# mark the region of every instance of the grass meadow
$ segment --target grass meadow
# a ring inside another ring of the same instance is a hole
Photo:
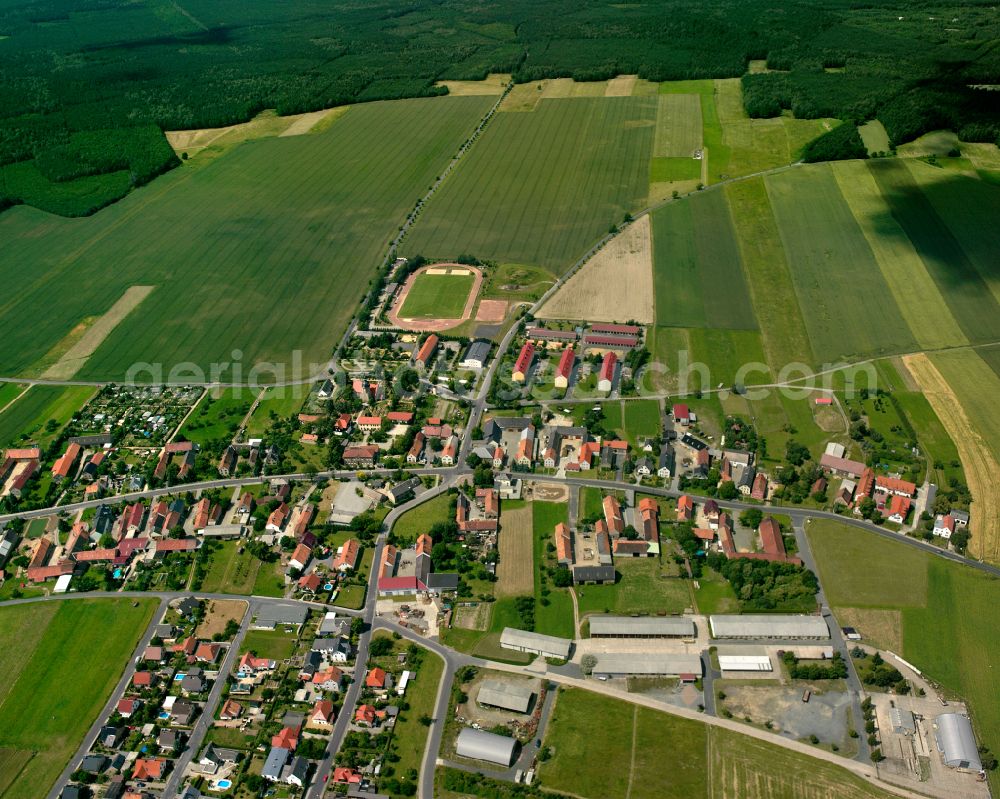
[[[803,799],[872,799],[890,796],[838,767],[747,736],[576,688],[562,688],[543,740],[554,756],[541,765],[539,774],[548,788],[583,799],[729,799],[737,795],[742,799],[771,799],[775,797]],[[574,757],[582,752],[601,752],[601,757]],[[664,757],[669,758],[669,768],[664,768]]]
[[[235,434],[241,422],[253,405],[254,395],[249,389],[229,388],[220,391],[210,390],[207,396],[203,396],[198,405],[185,422],[180,431],[180,436],[203,446],[209,442],[224,439],[228,442]]]
[[[242,543],[238,541],[221,541],[219,547],[213,552],[210,564],[201,586],[200,590],[207,593],[224,593],[248,595],[252,594],[258,572],[264,564],[245,549],[241,555],[238,551]]]
[[[35,606],[0,609],[0,670],[5,676],[0,693],[0,762],[6,765],[0,773],[8,774],[6,764],[14,763],[19,772],[0,779],[4,799],[32,799],[44,795],[70,758],[112,690],[157,604],[152,600],[141,601],[134,608],[132,600],[74,600]]]
[[[461,317],[475,278],[472,273],[438,275],[425,272],[417,276],[400,311],[400,316],[404,318],[441,318],[456,319]]]
[[[555,588],[548,579],[544,590],[541,581],[541,565],[555,565],[554,556],[546,557],[546,544],[553,541],[554,528],[559,523],[568,521],[568,505],[564,503],[533,501],[532,505],[534,538],[535,589],[535,632],[567,638],[575,638],[573,610],[569,589]],[[546,596],[542,593],[545,589],[549,592]]]
[[[617,558],[614,566],[619,577],[613,585],[589,585],[576,587],[581,623],[586,615],[608,613],[622,615],[637,613],[680,613],[693,605],[688,581],[677,577],[665,577],[660,573],[664,570],[658,557],[648,558]]]
[[[563,272],[627,212],[634,212],[646,198],[657,108],[656,97],[577,98],[542,99],[531,113],[499,113],[456,171],[428,203],[401,246],[403,255],[452,258],[464,253],[500,262],[529,264]]]
[[[352,315],[397,226],[458,149],[493,101],[488,97],[455,97],[371,103],[353,107],[321,134],[251,141],[216,159],[182,166],[89,219],[60,219],[22,206],[0,215],[0,278],[6,289],[0,310],[0,374],[16,374],[40,360],[83,318],[105,312],[131,284],[156,285],[156,289],[113,330],[79,373],[79,378],[118,379],[136,362],[192,362],[204,369],[211,362],[289,362],[293,350],[301,350],[304,363],[324,361]]]
[[[248,437],[260,437],[269,430],[273,422],[271,417],[272,413],[279,418],[284,418],[297,413],[302,407],[306,397],[307,387],[299,386],[277,387],[268,388],[250,419],[247,428]]]
[[[997,701],[992,669],[1000,657],[1000,638],[987,632],[1000,628],[1000,613],[996,601],[1000,580],[862,530],[830,521],[812,521],[807,530],[827,596],[835,613],[844,608],[861,610],[861,633],[866,634],[863,611],[898,611],[902,626],[902,655],[945,688],[968,701],[970,713],[983,743],[995,751],[1000,747],[1000,705]]]
[[[415,541],[418,536],[423,533],[429,533],[431,527],[436,523],[449,521],[453,519],[450,511],[452,496],[444,493],[405,512],[397,520],[392,529],[392,534],[397,538],[404,541]]]

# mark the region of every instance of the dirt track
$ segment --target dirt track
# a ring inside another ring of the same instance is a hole
[[[1000,561],[1000,507],[997,502],[1000,497],[1000,467],[991,451],[971,422],[964,409],[950,386],[926,354],[903,356],[903,363],[916,381],[955,444],[974,500],[971,507],[969,552],[975,556],[991,562]]]
[[[623,322],[630,318],[646,325],[655,322],[652,253],[649,216],[645,215],[631,225],[610,242],[576,273],[563,286],[544,306],[537,315],[545,319],[567,319],[612,322]]]

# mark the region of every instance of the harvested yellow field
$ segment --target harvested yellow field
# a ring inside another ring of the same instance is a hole
[[[605,96],[609,97],[624,96],[632,96],[636,83],[638,79],[636,75],[622,75],[607,81],[605,92]]]
[[[920,387],[945,429],[956,445],[973,499],[970,511],[970,529],[972,533],[968,551],[975,556],[991,562],[1000,562],[1000,466],[989,445],[972,422],[951,385],[925,353],[903,356],[903,363]],[[971,357],[978,359],[974,352],[968,352]]]
[[[43,379],[64,380],[72,378],[120,322],[140,304],[153,290],[155,286],[131,286],[107,312],[95,320],[86,329],[62,355],[57,362],[47,368],[42,375]]]
[[[885,213],[885,200],[871,172],[862,161],[831,163],[839,188],[864,234],[905,320],[922,348],[933,349],[967,344],[968,340],[952,315],[937,286],[910,240],[896,221]]]
[[[649,215],[645,215],[630,225],[610,242],[573,275],[545,305],[537,315],[542,319],[574,319],[611,322],[633,319],[640,323],[651,324],[655,321],[651,236]]]
[[[501,95],[512,78],[509,74],[499,73],[490,73],[484,81],[437,81],[434,86],[442,86],[447,88],[450,95],[461,96],[477,96],[490,95],[497,96]]]
[[[534,589],[533,540],[533,514],[531,505],[516,509],[502,511],[500,531],[498,537],[498,548],[499,560],[497,568],[497,580],[495,592],[497,597],[531,595]]]
[[[210,147],[220,150],[254,139],[303,134],[324,130],[335,120],[348,110],[350,105],[296,115],[280,116],[273,111],[265,111],[250,121],[225,127],[164,132],[168,142],[178,155],[186,154],[192,157]]]
[[[510,112],[533,112],[541,99],[561,99],[583,97],[593,97],[616,96],[607,94],[609,81],[587,82],[577,82],[570,78],[561,78],[557,79],[546,79],[523,84],[517,84],[504,99],[498,110]]]

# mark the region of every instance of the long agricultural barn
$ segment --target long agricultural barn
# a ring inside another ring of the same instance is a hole
[[[621,653],[606,653],[596,655],[597,661],[592,674],[599,678],[611,678],[635,676],[672,676],[693,675],[692,679],[702,676],[702,664],[700,656],[696,654]]]
[[[709,618],[712,637],[719,639],[789,639],[793,640],[812,639],[829,639],[830,635],[825,619],[819,616],[803,615],[760,614],[756,615],[714,615]]]
[[[978,772],[983,769],[971,722],[967,716],[955,712],[938,716],[934,722],[936,743],[945,764],[952,768],[965,771]]]
[[[502,632],[500,642],[502,648],[541,655],[565,660],[569,658],[573,643],[571,640],[507,627]]]
[[[488,679],[482,682],[477,697],[477,702],[481,705],[496,707],[524,714],[528,712],[535,692],[530,685],[522,682],[511,683],[500,680]]]
[[[591,638],[695,638],[695,625],[691,619],[680,617],[638,617],[603,615],[589,616],[590,632]]]
[[[456,752],[458,756],[495,763],[508,767],[513,763],[517,743],[513,738],[498,735],[469,727],[465,727],[460,731],[457,741]]]

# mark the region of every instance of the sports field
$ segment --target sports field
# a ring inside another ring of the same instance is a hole
[[[539,775],[550,789],[584,799],[759,799],[790,796],[799,799],[871,799],[890,796],[841,768],[732,731],[713,727],[589,691],[561,688],[543,743],[552,749],[553,758],[541,766]],[[574,757],[573,753],[600,751],[601,757]],[[669,758],[669,767],[664,767],[664,758]]]
[[[613,225],[646,200],[657,105],[656,97],[576,97],[569,99],[542,99],[531,113],[498,113],[461,165],[432,198],[401,245],[402,254],[446,258],[468,253],[483,259],[536,265],[564,271]]]
[[[54,438],[75,412],[83,406],[95,392],[95,388],[84,386],[57,386],[35,385],[0,414],[0,448],[33,441],[43,447]]]
[[[287,364],[299,349],[304,363],[323,362],[352,314],[390,239],[409,210],[458,149],[491,104],[491,98],[474,96],[371,103],[352,107],[321,134],[251,141],[212,161],[181,167],[90,218],[76,220],[56,218],[25,206],[0,215],[0,278],[6,289],[0,305],[0,375],[16,374],[38,362],[84,318],[103,314],[132,285],[155,285],[154,291],[110,333],[77,377],[118,379],[137,361],[173,365],[188,360],[206,371],[210,362],[242,362],[245,373],[256,360]]]
[[[1000,612],[996,600],[1000,580],[861,530],[830,521],[814,521],[806,528],[828,599],[836,614],[843,608],[853,609],[852,616],[863,635],[870,635],[864,611],[876,610],[873,623],[876,636],[881,612],[898,611],[902,624],[902,655],[936,681],[967,700],[976,727],[984,743],[995,751],[1000,745],[1000,712],[992,671],[1000,655],[1000,637],[985,632],[1000,629]]]
[[[157,602],[146,599],[133,608],[133,600],[74,600],[0,609],[0,672],[5,676],[0,691],[0,764],[0,794],[6,799],[34,799],[45,794],[79,744],[122,673],[123,668],[151,618]]]
[[[474,275],[471,271],[448,267],[446,274],[437,274],[435,270],[428,270],[417,275],[398,314],[406,319],[431,318],[457,319],[461,318],[475,279]]]

